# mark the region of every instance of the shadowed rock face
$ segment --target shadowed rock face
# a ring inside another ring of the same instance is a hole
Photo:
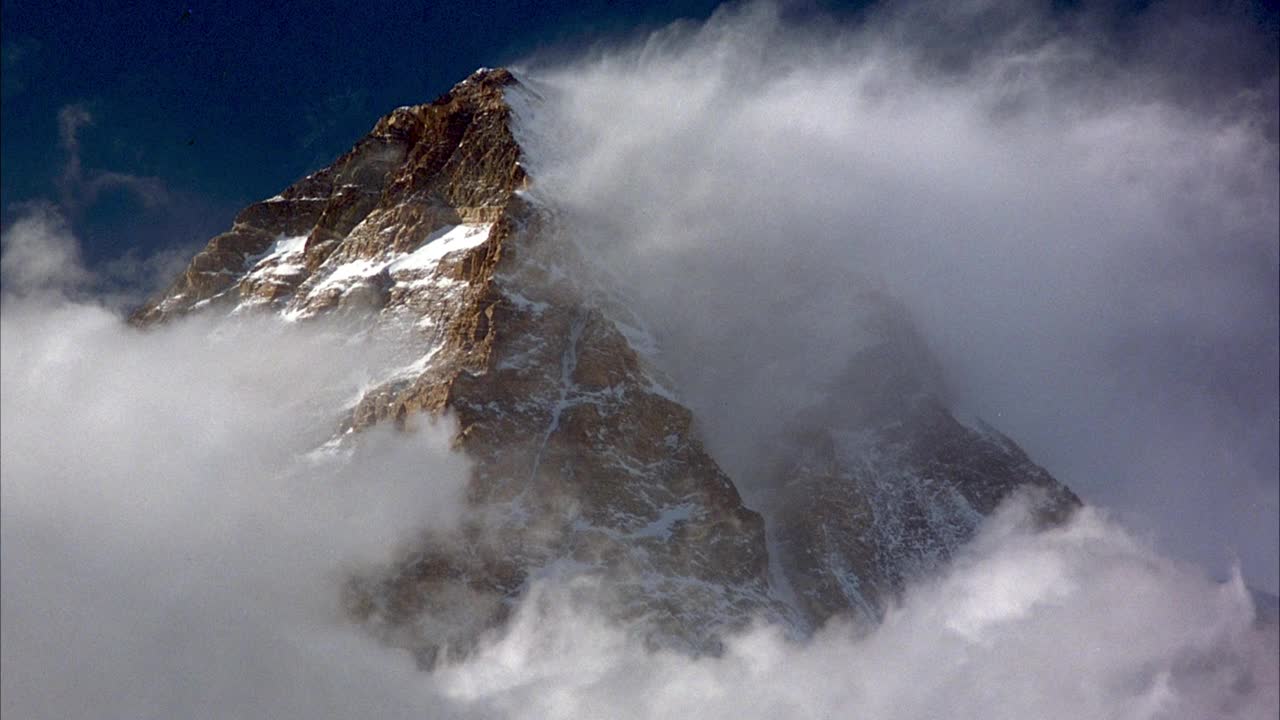
[[[906,310],[891,298],[871,292],[862,298],[860,327],[851,329],[867,340],[817,405],[800,414],[777,444],[770,513],[775,560],[794,592],[796,606],[814,626],[849,610],[868,620],[877,620],[910,579],[936,568],[973,536],[983,519],[1014,491],[1026,493],[1040,524],[1059,523],[1080,504],[1076,496],[1033,462],[1012,440],[979,421],[974,428],[958,422],[945,406],[942,375],[923,340],[915,333]]]
[[[459,424],[455,444],[475,462],[460,531],[425,537],[392,568],[350,579],[344,600],[351,614],[388,642],[414,650],[425,664],[468,651],[481,632],[501,622],[531,582],[543,576],[584,573],[602,578],[608,607],[656,643],[700,651],[716,649],[719,635],[763,615],[806,627],[851,609],[874,617],[908,577],[946,558],[1009,491],[1026,484],[1046,487],[1060,509],[1077,501],[1002,435],[959,425],[939,401],[929,356],[891,300],[869,297],[863,312],[878,340],[851,360],[847,375],[825,403],[800,418],[779,444],[773,517],[777,567],[771,575],[763,516],[749,509],[697,437],[694,420],[638,348],[651,344],[548,208],[529,202],[509,98],[515,93],[536,109],[537,98],[506,71],[482,69],[430,104],[396,109],[335,163],[240,213],[230,231],[212,239],[171,287],[132,316],[142,326],[193,313],[273,312],[298,323],[322,316],[347,316],[360,331],[393,338],[406,360],[346,409],[331,445],[358,442],[361,430],[383,422],[405,427],[448,412]],[[792,590],[784,602],[768,578],[784,578]]]

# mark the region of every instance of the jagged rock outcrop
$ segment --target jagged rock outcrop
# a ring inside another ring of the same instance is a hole
[[[551,209],[528,200],[521,148],[513,133],[512,94],[534,95],[505,70],[482,69],[430,104],[396,109],[335,163],[240,213],[231,230],[212,239],[171,287],[132,316],[142,326],[194,313],[273,312],[292,322],[344,314],[397,340],[407,360],[348,408],[333,442],[357,442],[361,430],[383,422],[405,427],[445,412],[457,419],[456,446],[475,461],[460,531],[425,538],[393,568],[352,579],[344,597],[351,613],[384,639],[417,652],[425,665],[468,648],[482,631],[501,622],[534,579],[563,571],[601,576],[616,616],[633,620],[652,641],[699,651],[714,648],[721,633],[762,615],[810,625],[852,608],[873,615],[913,572],[946,556],[1006,494],[1025,483],[1047,487],[1067,505],[1075,499],[1001,435],[970,430],[954,420],[927,384],[929,362],[903,315],[878,312],[880,342],[851,359],[849,372],[826,405],[812,409],[781,442],[775,527],[781,572],[771,572],[762,515],[744,506],[737,490],[699,441],[693,417],[638,347],[647,343],[642,330],[594,273]],[[770,586],[770,577],[784,577],[792,593]]]

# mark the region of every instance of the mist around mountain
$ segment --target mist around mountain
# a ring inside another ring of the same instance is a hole
[[[882,718],[957,717],[1265,717],[1275,709],[1276,624],[1259,625],[1241,578],[1218,584],[1199,568],[1171,560],[1092,507],[1056,531],[1034,533],[1017,505],[1005,509],[943,573],[917,582],[874,630],[837,620],[801,643],[771,624],[734,634],[717,658],[648,650],[598,613],[589,581],[533,586],[508,627],[486,638],[475,656],[424,674],[408,653],[389,649],[352,623],[338,602],[343,571],[388,563],[398,543],[424,529],[446,529],[460,508],[467,463],[447,451],[448,427],[375,431],[349,465],[307,457],[329,428],[306,409],[361,389],[367,346],[352,349],[341,334],[252,321],[211,327],[197,319],[141,335],[97,305],[5,298],[5,412],[4,457],[4,704],[15,717],[223,715],[237,717],[672,717],[696,713],[713,717],[843,717],[852,707]]]
[[[851,37],[791,26],[760,4],[588,59],[516,70],[541,103],[538,122],[515,125],[530,178],[526,201],[550,210],[654,339],[652,361],[698,422],[693,437],[740,490],[742,506],[773,512],[777,450],[792,428],[816,435],[862,417],[869,381],[846,370],[865,342],[855,289],[896,296],[939,361],[937,395],[969,426],[1012,434],[1088,503],[1060,524],[1044,527],[1022,494],[1007,501],[953,554],[889,595],[873,622],[849,612],[805,632],[764,612],[708,654],[652,644],[619,617],[609,583],[562,561],[528,577],[506,615],[463,655],[421,670],[422,658],[351,620],[349,578],[396,570],[423,540],[460,532],[476,474],[492,457],[456,452],[475,407],[430,419],[431,385],[386,384],[388,376],[417,363],[417,347],[361,323],[360,303],[462,275],[427,243],[376,269],[359,237],[296,283],[312,245],[270,238],[235,285],[285,314],[198,312],[140,330],[123,320],[142,298],[103,294],[114,283],[80,264],[76,241],[53,207],[37,207],[4,232],[3,369],[3,700],[14,717],[977,717],[1271,718],[1280,704],[1277,627],[1245,584],[1259,584],[1237,566],[1222,583],[1211,568],[1171,556],[1167,544],[1089,500],[1107,485],[1039,457],[1035,437],[1046,413],[1063,434],[1105,434],[1119,418],[1150,419],[1153,405],[1078,430],[1069,423],[1099,406],[1081,388],[1132,403],[1142,396],[1096,347],[1146,343],[1157,329],[1173,344],[1168,364],[1142,365],[1150,384],[1177,389],[1186,342],[1204,340],[1262,367],[1275,349],[1263,302],[1274,278],[1260,270],[1252,287],[1235,270],[1275,266],[1274,136],[1248,94],[1212,112],[1151,81],[1140,63],[1100,86],[1074,83],[1102,65],[1086,43],[1036,34],[1036,22],[1008,9],[982,15],[1003,52],[964,56],[916,46],[909,23],[890,17]],[[1196,457],[1238,428],[1191,411],[1135,435],[1178,445],[1148,468]],[[1225,471],[1220,491],[1263,506],[1240,522],[1267,554],[1266,492]],[[571,459],[550,442],[570,398],[562,392],[530,478]],[[589,336],[585,314],[532,327],[575,348]],[[1172,263],[1204,263],[1165,282],[1137,271],[1157,250]],[[467,258],[489,239],[453,231],[432,237]],[[467,337],[443,350],[467,361],[486,333],[469,324]],[[517,308],[542,319],[565,298],[557,290]],[[872,364],[871,381],[917,377],[916,370]],[[555,356],[550,382],[591,369]],[[367,296],[349,270],[381,278],[381,295]],[[424,405],[402,419],[382,398]],[[451,305],[422,311],[452,328]],[[631,548],[650,549],[651,522]],[[1202,237],[1231,251],[1205,256]],[[1153,407],[1203,408],[1198,398]],[[662,514],[668,531],[690,517]],[[1186,488],[1167,478],[1173,505]]]

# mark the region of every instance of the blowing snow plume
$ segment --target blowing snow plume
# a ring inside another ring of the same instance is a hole
[[[943,28],[924,33],[919,18],[873,17],[857,30],[816,30],[760,4],[659,33],[641,45],[512,74],[483,68],[433,103],[396,109],[335,163],[239,214],[133,322],[82,297],[95,283],[55,215],[35,213],[4,232],[4,700],[6,711],[25,716],[515,717],[1111,717],[1132,718],[1271,717],[1277,708],[1276,619],[1256,609],[1239,570],[1223,581],[1157,550],[1074,497],[994,427],[950,414],[959,403],[1006,431],[1035,439],[1037,411],[1065,426],[1097,410],[1079,383],[1124,389],[1126,366],[1114,356],[1150,328],[1129,302],[1159,300],[1156,326],[1177,342],[1217,328],[1210,309],[1141,274],[1121,292],[1111,282],[1167,243],[1172,258],[1200,257],[1199,228],[1248,268],[1257,253],[1274,266],[1274,200],[1253,152],[1274,152],[1274,138],[1247,97],[1216,116],[1182,82],[1143,83],[1163,67],[1142,53],[1098,80],[1105,43],[1087,27],[1051,38],[1049,20],[992,6],[943,15]],[[1230,298],[1216,264],[1204,267],[1203,297],[1243,302],[1246,329],[1262,325],[1257,294],[1275,290],[1270,274]],[[980,20],[997,50],[983,53],[932,41]],[[1068,478],[1087,490],[1111,479],[1080,472]],[[1137,426],[1150,441],[1170,426]],[[1140,103],[1119,91],[1153,87]],[[1208,180],[1182,164],[1217,168]]]
[[[1252,584],[1276,592],[1278,557],[1277,250],[1276,41],[1239,17],[1158,4],[1140,15],[980,2],[884,6],[853,26],[760,3],[726,7],[704,24],[678,24],[624,47],[527,64],[525,75],[547,100],[526,128],[534,189],[574,219],[589,253],[609,266],[665,345],[664,362],[702,422],[714,454],[754,504],[768,504],[777,430],[830,398],[848,359],[870,341],[860,310],[869,291],[897,297],[941,362],[938,375],[954,407],[1012,434],[1036,460],[1089,500],[1115,508],[1171,550],[1224,574],[1235,556],[1241,559]]]

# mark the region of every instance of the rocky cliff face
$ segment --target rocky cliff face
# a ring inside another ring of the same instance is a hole
[[[167,291],[133,315],[138,325],[169,321],[189,313],[276,313],[294,323],[339,314],[396,339],[408,360],[335,419],[335,444],[357,442],[361,430],[383,422],[403,427],[446,412],[458,420],[457,447],[474,460],[467,515],[457,533],[427,538],[395,568],[349,582],[346,599],[350,613],[389,642],[414,650],[428,664],[448,653],[465,652],[481,631],[501,622],[532,581],[547,574],[582,573],[601,577],[616,616],[633,621],[652,641],[697,650],[714,649],[719,634],[763,615],[805,627],[850,610],[877,615],[909,575],[943,560],[1011,490],[1027,484],[1047,488],[1053,513],[1072,507],[1076,500],[1002,435],[957,424],[930,383],[928,354],[892,301],[868,297],[880,342],[850,359],[849,371],[826,405],[808,411],[779,443],[773,528],[775,555],[772,573],[763,517],[749,508],[698,438],[695,420],[641,350],[652,343],[596,276],[551,209],[529,201],[509,97],[531,95],[506,71],[481,69],[431,104],[396,109],[333,165],[242,211],[230,231],[214,238]]]

